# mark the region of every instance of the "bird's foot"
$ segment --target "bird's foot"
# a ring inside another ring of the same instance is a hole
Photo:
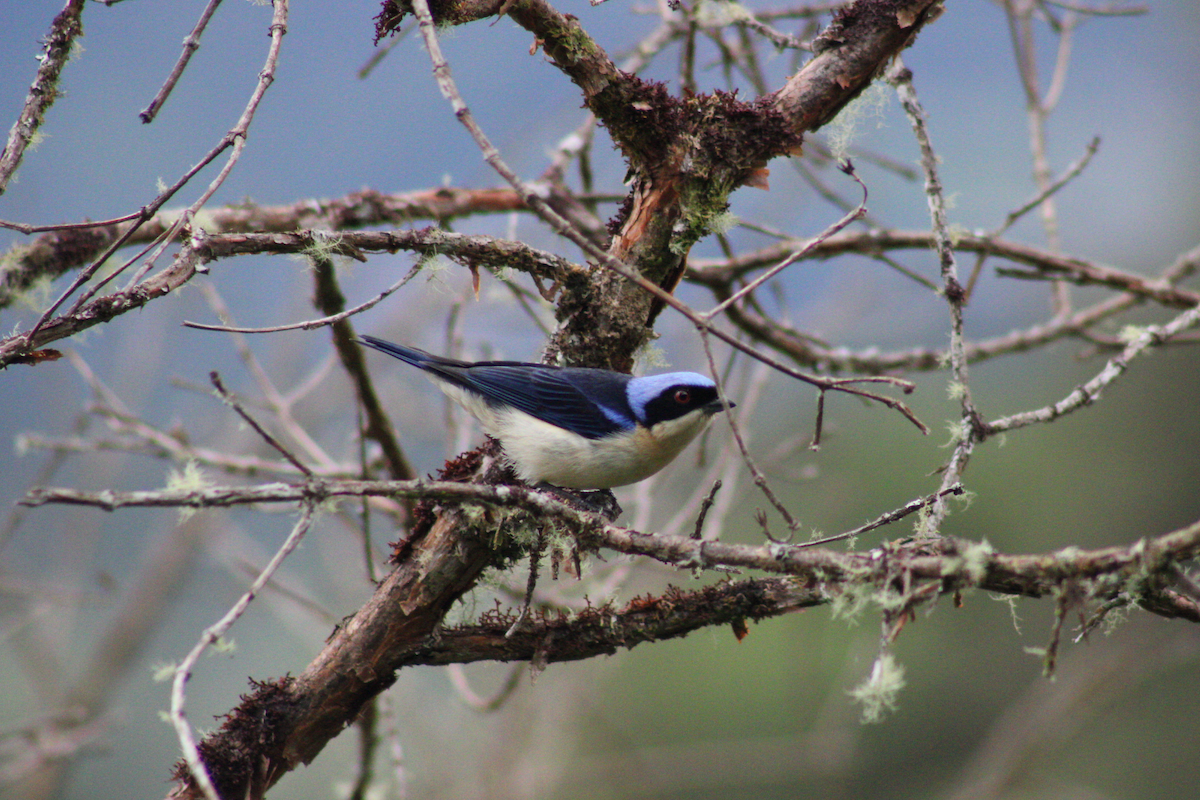
[[[566,504],[578,509],[599,515],[612,523],[624,512],[610,489],[592,490],[581,490],[569,489],[552,485],[545,482],[539,482],[534,488],[539,491],[548,493]]]

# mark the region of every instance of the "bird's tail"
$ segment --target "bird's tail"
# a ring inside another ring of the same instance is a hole
[[[461,365],[457,361],[433,355],[422,350],[389,342],[372,336],[363,335],[359,339],[360,343],[392,356],[414,366],[424,369],[431,365]]]

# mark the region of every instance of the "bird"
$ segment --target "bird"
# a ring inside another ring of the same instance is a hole
[[[610,370],[507,361],[468,362],[431,354],[419,349],[363,335],[358,342],[421,369],[430,380],[480,422],[485,432],[499,441],[520,478],[533,486],[544,485],[577,490],[605,490],[638,482],[660,471],[708,426],[715,414],[736,405],[722,402],[712,379],[694,372],[677,372],[638,377]]]

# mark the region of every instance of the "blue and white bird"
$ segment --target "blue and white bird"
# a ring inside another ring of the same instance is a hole
[[[532,484],[545,483],[572,489],[605,489],[635,483],[655,474],[675,458],[724,409],[712,379],[690,371],[639,377],[607,370],[500,361],[471,363],[443,357],[364,335],[360,342],[421,369],[438,387],[480,421],[486,433],[499,440],[521,479]]]

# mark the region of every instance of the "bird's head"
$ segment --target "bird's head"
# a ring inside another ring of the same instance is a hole
[[[627,384],[626,391],[630,407],[638,423],[652,430],[659,426],[674,428],[681,426],[689,427],[723,410],[714,382],[705,376],[692,372],[678,372],[635,378]],[[734,407],[734,403],[730,402],[729,407]]]

